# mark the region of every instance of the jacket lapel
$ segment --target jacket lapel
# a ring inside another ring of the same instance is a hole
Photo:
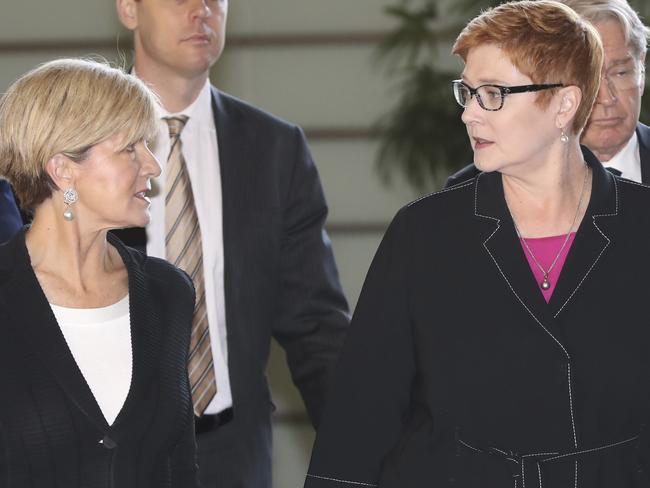
[[[544,334],[550,339],[568,356],[568,353],[563,343],[563,337],[552,316],[527,261],[522,247],[515,230],[514,225],[505,201],[500,173],[481,173],[477,178],[475,186],[475,216],[488,224],[482,238],[482,245],[496,268],[501,279],[505,281],[515,300],[519,302]]]
[[[102,431],[107,428],[107,423],[71,353],[44,294],[33,271],[25,244],[25,231],[23,230],[10,243],[15,263],[11,285],[6,287],[3,296],[4,306],[11,319],[8,326],[15,327],[24,338],[27,345],[33,349],[45,368],[52,376],[79,410]],[[29,297],[29,305],[26,304],[26,297]]]
[[[609,224],[618,214],[619,203],[616,177],[604,169],[602,165],[591,152],[583,148],[585,160],[592,170],[592,190],[589,205],[568,255],[552,297],[549,303],[549,308],[553,311],[553,315],[556,319],[565,308],[580,291],[581,286],[597,268],[612,240],[612,232],[609,228]]]
[[[221,180],[222,202],[222,231],[224,266],[223,278],[224,284],[225,318],[229,349],[235,344],[242,343],[239,339],[241,328],[235,326],[236,318],[236,311],[240,309],[237,305],[241,303],[242,283],[251,278],[242,275],[245,269],[245,240],[240,237],[241,230],[240,219],[248,210],[249,203],[258,200],[246,194],[252,191],[250,183],[256,176],[248,174],[248,144],[250,144],[245,131],[251,129],[241,121],[241,115],[216,88],[212,87],[212,106],[217,136]],[[228,364],[231,377],[237,369],[233,364],[235,354],[228,354]],[[231,380],[231,392],[233,396],[233,403],[237,401],[237,382]]]
[[[111,427],[112,429],[120,425],[132,409],[137,405],[147,407],[147,401],[138,402],[138,398],[146,394],[152,378],[156,373],[159,360],[158,356],[161,349],[161,319],[154,304],[154,296],[144,269],[144,265],[147,259],[145,255],[128,248],[117,238],[109,233],[108,240],[119,252],[127,268],[128,274],[129,302],[129,309],[131,328],[132,354],[132,379],[128,395],[120,412]],[[112,433],[111,438],[117,441],[116,434]]]

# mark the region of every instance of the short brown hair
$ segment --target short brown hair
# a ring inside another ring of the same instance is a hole
[[[529,77],[535,84],[554,83],[577,86],[582,91],[582,100],[573,122],[573,133],[581,133],[588,119],[599,88],[602,65],[604,56],[602,44],[598,33],[594,27],[567,6],[551,0],[524,0],[506,3],[486,11],[474,19],[465,27],[456,40],[452,52],[466,61],[469,50],[483,44],[493,44],[502,49],[521,73]],[[538,94],[536,101],[541,107],[547,107],[556,90],[548,90]]]
[[[92,146],[114,135],[121,134],[123,148],[135,142],[153,137],[156,131],[156,96],[140,80],[103,62],[79,59],[60,59],[43,64],[19,78],[0,100],[0,174],[11,183],[23,209],[31,210],[51,196],[56,187],[45,170],[46,164],[55,154],[62,154],[74,161],[81,162],[86,158]]]

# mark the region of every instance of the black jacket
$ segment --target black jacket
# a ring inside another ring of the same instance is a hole
[[[184,274],[164,261],[146,257],[109,235],[109,242],[117,248],[128,270],[133,368],[132,382],[124,407],[112,425],[108,425],[73,357],[33,271],[25,244],[25,236],[22,230],[0,250],[0,488],[184,488],[197,486],[193,416],[187,378],[186,364],[194,296],[192,284]]]
[[[217,456],[200,470],[212,469],[230,472],[227,478],[238,480],[232,486],[271,487],[271,401],[266,374],[271,339],[275,338],[285,351],[293,380],[300,390],[312,422],[317,425],[324,403],[327,386],[349,324],[348,308],[341,289],[329,239],[323,228],[328,211],[318,175],[303,133],[299,128],[213,88],[212,99],[218,143],[222,191],[225,305],[230,380],[233,398],[233,418],[225,432],[216,431],[210,438],[221,445],[222,456]],[[142,228],[122,235],[128,245],[146,246],[146,237]]]
[[[505,202],[500,173],[486,173],[415,202],[402,209],[391,224],[369,271],[337,370],[336,381],[317,436],[306,488],[333,488],[372,486],[396,488],[491,488],[495,487],[538,488],[625,488],[650,486],[650,452],[647,429],[650,413],[650,329],[647,318],[650,289],[650,188],[609,174],[590,153],[585,154],[593,172],[592,196],[550,301],[546,303],[526,259]]]

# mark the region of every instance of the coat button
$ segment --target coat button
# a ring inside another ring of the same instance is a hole
[[[117,447],[117,443],[107,435],[104,438],[99,441],[99,444],[103,445],[105,448],[110,449]]]

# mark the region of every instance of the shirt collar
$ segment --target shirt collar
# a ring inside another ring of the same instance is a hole
[[[198,127],[209,127],[212,121],[211,98],[210,82],[206,79],[205,83],[196,99],[186,108],[176,113],[170,113],[161,106],[157,106],[157,114],[159,118],[171,117],[175,116],[186,115],[189,119],[185,128]]]
[[[605,166],[614,168],[620,171],[623,177],[637,181],[640,181],[640,163],[639,144],[637,135],[635,130],[632,136],[624,147],[608,161],[603,163]]]
[[[184,115],[188,117],[187,125],[199,127],[209,127],[213,126],[213,122],[211,106],[211,91],[210,80],[206,79],[205,83],[196,99],[187,107],[179,112],[174,113],[168,112],[161,104],[156,105],[156,114],[158,119],[162,119],[166,117],[171,117],[180,115]],[[134,65],[129,73],[138,78]]]

